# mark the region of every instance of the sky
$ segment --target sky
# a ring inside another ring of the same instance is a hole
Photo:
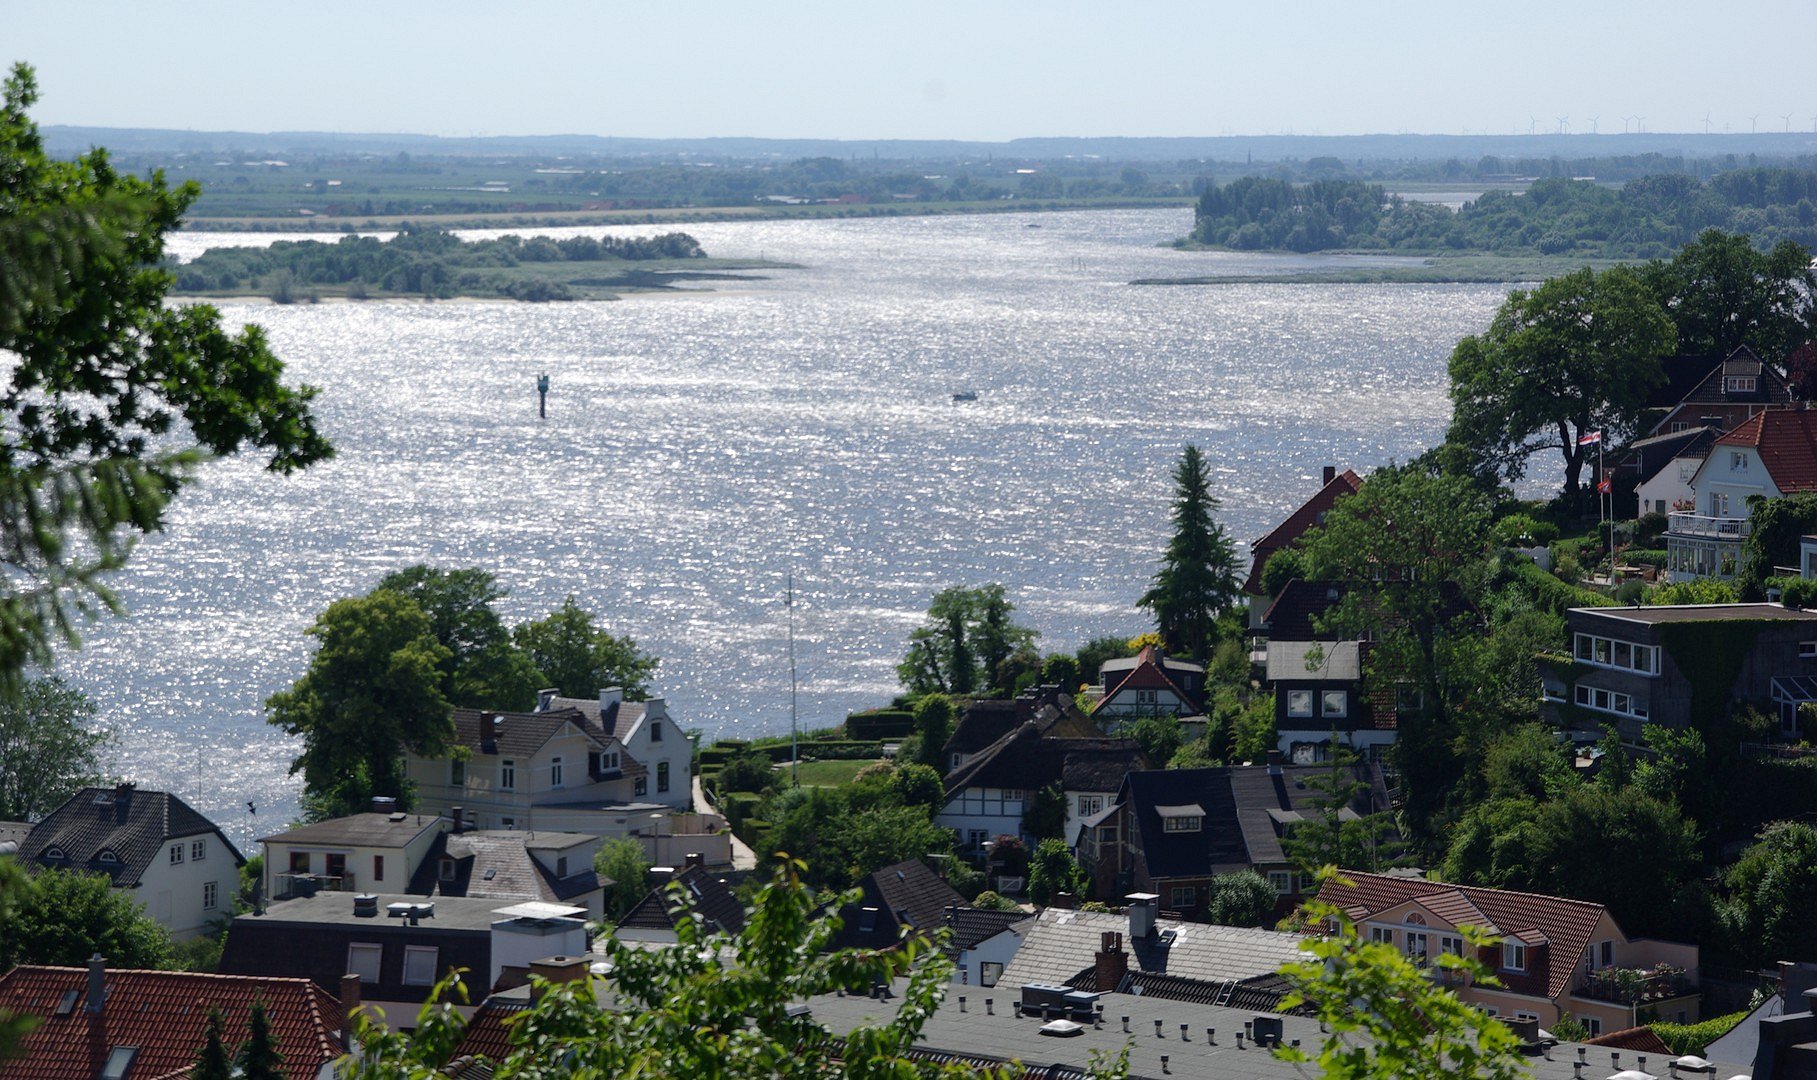
[[[583,134],[635,137],[915,138],[1001,140],[1027,136],[1188,136],[1302,134],[1698,131],[1817,130],[1817,4],[1806,0],[1663,0],[1292,2],[1098,0],[1094,3],[870,0],[644,0],[638,3],[521,0],[283,4],[260,0],[0,0],[0,59],[34,64],[44,93],[33,115],[43,124],[257,131],[298,130],[476,135]]]

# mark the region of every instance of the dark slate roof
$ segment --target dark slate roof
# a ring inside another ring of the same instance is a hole
[[[1323,793],[1310,782],[1329,773],[1329,765],[1283,766],[1255,765],[1131,773],[1117,800],[1131,808],[1148,872],[1154,878],[1200,877],[1288,861],[1280,847],[1280,836],[1297,815],[1312,813]],[[1362,763],[1352,767],[1357,778],[1370,785],[1369,795],[1360,796],[1350,810],[1358,815],[1388,809],[1388,798],[1378,766]],[[1200,832],[1166,832],[1158,808],[1197,805],[1205,811]]]
[[[1330,632],[1319,632],[1314,623],[1340,604],[1354,586],[1341,581],[1308,581],[1296,579],[1287,584],[1263,617],[1270,640],[1295,641],[1340,640],[1346,636]],[[1446,582],[1441,585],[1442,599],[1441,618],[1448,621],[1471,613],[1475,610],[1456,583]]]
[[[558,877],[529,854],[532,834],[520,831],[492,830],[439,835],[413,874],[405,891],[417,895],[562,902],[580,898],[603,888],[608,883],[588,865],[576,866],[568,876]],[[442,859],[454,859],[454,880],[444,881],[441,877]],[[551,840],[551,834],[535,834],[543,847]],[[588,839],[579,834],[552,834],[572,838],[576,843]]]
[[[1031,698],[975,700],[966,705],[943,748],[948,755],[953,753],[974,754],[990,745],[1032,717],[1036,704]]]
[[[1259,596],[1262,592],[1262,575],[1268,558],[1272,553],[1295,543],[1310,529],[1318,524],[1322,515],[1327,514],[1340,498],[1360,491],[1362,480],[1353,470],[1347,469],[1338,474],[1271,531],[1252,543],[1252,566],[1243,587],[1245,593]]]
[[[591,721],[579,709],[563,709],[537,713],[505,712],[494,710],[456,709],[453,714],[455,730],[454,744],[468,747],[476,753],[514,758],[529,758],[560,731],[564,723],[571,723],[602,743],[605,741],[597,721]],[[501,717],[498,741],[494,744],[485,738],[486,726],[485,717]]]
[[[1722,358],[1715,355],[1677,355],[1661,358],[1660,363],[1666,377],[1665,382],[1651,391],[1644,406],[1648,409],[1669,410],[1680,403],[1702,383],[1711,372],[1721,364]]]
[[[0,1062],[0,1077],[39,1080],[94,1080],[104,1055],[119,1045],[139,1049],[128,1075],[136,1080],[188,1076],[204,1039],[209,1011],[219,1009],[230,1037],[243,1038],[254,1003],[262,1003],[288,1075],[310,1077],[346,1053],[340,1033],[346,1022],[340,1001],[304,979],[187,972],[108,969],[104,976],[105,1004],[100,1021],[87,1011],[89,975],[87,968],[20,965],[0,976],[0,1004],[10,1013],[36,1017],[40,1022],[19,1041],[19,1059]],[[74,1008],[57,1016],[62,1000],[73,993]]]
[[[1292,989],[1290,984],[1276,972],[1243,979],[1208,980],[1161,973],[1133,971],[1127,974],[1118,987],[1100,988],[1097,984],[1096,964],[1066,981],[1067,986],[1087,993],[1118,991],[1150,998],[1257,1012],[1282,1012],[1288,1015],[1311,1016],[1313,1012],[1309,1006],[1301,1005],[1292,1010],[1281,1010],[1280,1003]]]
[[[161,857],[166,841],[212,833],[219,837],[238,866],[246,861],[218,827],[174,794],[124,786],[115,788],[83,788],[33,828],[19,848],[19,862],[28,867],[50,867],[106,874],[117,889],[137,885],[154,858]],[[114,856],[113,862],[100,859],[103,851]],[[51,858],[50,851],[60,852],[63,858]]]
[[[960,906],[946,908],[945,921],[951,932],[949,948],[954,951],[969,949],[1019,923],[1033,918],[1028,912],[991,910]]]
[[[696,915],[705,920],[709,931],[736,934],[744,928],[747,913],[744,906],[723,881],[699,867],[687,867],[672,879],[687,890]],[[651,890],[616,925],[621,928],[673,930],[679,908],[673,908],[664,883]]]
[[[1122,747],[1094,747],[1068,750],[1062,757],[1061,787],[1065,791],[1090,792],[1115,792],[1121,787],[1123,780],[1130,772],[1150,768],[1150,762],[1139,746]]]
[[[1704,377],[1678,401],[1676,405],[1744,403],[1782,407],[1789,406],[1793,399],[1784,377],[1772,366],[1765,363],[1744,344],[1736,349],[1719,363],[1707,368]],[[1731,392],[1726,389],[1725,377],[1729,375],[1757,376],[1756,390],[1752,392]]]
[[[444,822],[437,814],[395,813],[361,813],[304,825],[262,838],[261,843],[280,842],[285,843],[339,845],[387,848],[403,848],[425,831],[441,828]]]
[[[836,940],[837,947],[887,948],[896,945],[904,933],[931,933],[946,923],[947,909],[964,904],[964,898],[918,858],[874,870],[857,884],[863,896],[858,903],[840,909],[844,925]],[[865,908],[877,909],[867,928]]]
[[[1070,764],[1076,775],[1091,775],[1095,785],[1116,770],[1148,766],[1135,739],[1103,737],[1077,738],[1051,737],[1043,733],[1037,721],[1030,720],[945,776],[944,789],[949,796],[967,787],[1038,789],[1062,781]],[[1108,787],[1096,786],[1080,790],[1101,791],[1115,790],[1115,784]]]
[[[499,918],[490,910],[501,905],[494,901],[443,899],[436,901],[436,915],[412,926],[405,920],[386,917],[388,903],[420,900],[413,896],[385,895],[378,898],[379,915],[364,918],[352,915],[353,893],[336,893],[271,905],[264,915],[248,913],[236,916],[229,928],[219,967],[227,973],[275,975],[309,979],[322,989],[338,988],[347,967],[349,945],[355,942],[381,945],[380,982],[366,986],[363,996],[377,1000],[419,1002],[426,999],[430,987],[404,984],[405,949],[412,946],[437,948],[438,977],[457,967],[468,969],[461,979],[472,1001],[482,1000],[490,988],[485,981],[490,967],[491,923]]]
[[[595,725],[595,733],[622,740],[645,714],[646,706],[643,702],[622,701],[612,704],[602,712],[598,698],[573,698],[558,696],[551,698],[549,712],[572,710],[579,713]]]
[[[1651,480],[1676,459],[1684,457],[1704,457],[1722,430],[1714,425],[1706,425],[1675,432],[1666,433],[1632,441],[1619,456],[1611,458],[1608,467],[1611,474],[1621,471],[1632,473],[1638,485]]]

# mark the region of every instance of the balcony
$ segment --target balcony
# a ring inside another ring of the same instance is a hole
[[[1746,538],[1751,530],[1750,520],[1746,518],[1713,517],[1682,512],[1675,512],[1668,515],[1668,535],[1740,541]]]
[[[1697,987],[1684,968],[1668,964],[1659,964],[1649,969],[1611,967],[1582,973],[1573,989],[1574,995],[1592,1000],[1635,1006],[1698,993]]]
[[[333,875],[287,872],[275,876],[274,885],[276,894],[273,898],[280,900],[313,896],[322,891],[337,892],[349,892],[356,891],[354,874],[348,873]]]

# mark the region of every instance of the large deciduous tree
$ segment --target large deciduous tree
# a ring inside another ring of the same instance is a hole
[[[1174,471],[1175,494],[1171,512],[1174,532],[1150,588],[1137,602],[1152,612],[1167,650],[1177,654],[1203,660],[1215,643],[1216,617],[1235,603],[1241,591],[1236,550],[1228,534],[1212,516],[1221,504],[1210,492],[1205,460],[1196,446],[1187,444]]]
[[[939,693],[966,695],[982,690],[1013,688],[998,685],[1008,659],[1035,640],[1036,632],[1013,621],[1014,608],[1003,585],[995,583],[975,588],[952,586],[934,595],[925,623],[910,633],[908,652],[897,668],[899,678],[912,694]]]
[[[491,573],[477,568],[443,570],[419,564],[385,576],[377,586],[412,598],[428,617],[431,631],[450,654],[443,691],[454,706],[515,710],[530,708],[543,679],[527,652],[517,647],[493,605],[507,595]]]
[[[107,875],[44,868],[17,890],[14,907],[0,927],[0,967],[9,968],[16,964],[82,966],[97,952],[106,957],[112,965],[122,968],[162,969],[172,966],[173,948],[170,936],[129,893],[114,889]]]
[[[543,619],[517,625],[511,637],[543,675],[548,685],[571,697],[592,697],[602,688],[621,687],[628,700],[641,700],[648,696],[650,680],[659,665],[657,657],[640,649],[631,637],[614,635],[596,624],[593,615],[579,606],[571,594],[559,609]]]
[[[79,789],[103,782],[100,753],[110,740],[110,734],[94,726],[96,707],[86,696],[54,676],[29,680],[12,691],[0,690],[0,818],[34,822],[52,811]]]
[[[1620,266],[1598,273],[1588,268],[1547,281],[1531,291],[1515,290],[1501,307],[1485,335],[1464,337],[1448,361],[1454,414],[1448,440],[1467,449],[1483,472],[1512,480],[1523,476],[1534,453],[1556,450],[1563,466],[1565,495],[1578,492],[1583,469],[1596,450],[1580,440],[1600,430],[1606,440],[1623,437],[1636,427],[1649,393],[1665,381],[1659,358],[1673,352],[1676,337],[1671,320],[1635,271]]]
[[[303,740],[303,752],[292,762],[291,773],[302,773],[310,813],[327,818],[363,809],[374,794],[410,800],[402,758],[404,748],[424,755],[440,753],[453,734],[451,707],[442,689],[450,652],[436,638],[422,609],[406,595],[380,588],[367,596],[340,600],[331,605],[307,632],[319,642],[308,669],[292,688],[268,699],[268,721]]]
[[[1642,270],[1645,282],[1676,327],[1679,349],[1685,353],[1723,356],[1745,344],[1771,363],[1783,363],[1794,349],[1817,334],[1817,272],[1812,269],[1811,251],[1792,241],[1783,241],[1766,253],[1755,248],[1748,236],[1708,229],[1669,260],[1651,262]]]
[[[118,174],[101,149],[73,161],[52,161],[26,111],[37,99],[31,69],[18,64],[0,94],[0,357],[7,358],[0,384],[0,562],[7,570],[0,591],[0,682],[12,682],[26,662],[49,663],[58,640],[73,640],[77,616],[117,607],[102,578],[122,564],[136,536],[159,528],[168,500],[193,479],[198,460],[257,448],[273,471],[287,473],[328,457],[333,449],[318,432],[308,403],[315,391],[282,383],[283,370],[256,326],[231,334],[210,305],[166,306],[173,275],[163,267],[164,241],[200,190],[193,183],[168,188],[159,172],[145,178]]]
[[[1810,917],[1810,899],[1817,894],[1817,828],[1808,823],[1787,821],[1771,824],[1727,872],[1725,880],[1731,896],[1723,908],[1724,920],[1738,948],[1757,961],[1817,961],[1817,925]]]

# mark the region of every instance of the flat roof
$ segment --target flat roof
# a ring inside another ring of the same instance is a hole
[[[389,813],[361,813],[304,825],[261,838],[260,843],[280,842],[290,844],[377,847],[402,847],[427,830],[437,828],[444,820],[435,813],[393,812]]]
[[[242,914],[235,918],[236,923],[242,920],[264,923],[285,923],[303,925],[357,925],[378,928],[409,928],[407,919],[388,917],[386,907],[392,903],[434,904],[434,916],[420,920],[416,929],[452,931],[489,931],[492,923],[503,917],[497,913],[512,906],[510,902],[492,898],[453,897],[398,894],[379,894],[377,899],[378,915],[374,917],[354,915],[354,892],[322,892],[313,896],[268,904],[264,915]]]
[[[1709,621],[1817,621],[1817,611],[1787,608],[1781,605],[1768,603],[1734,603],[1730,604],[1674,605],[1597,608],[1572,608],[1572,612],[1645,624]]]

